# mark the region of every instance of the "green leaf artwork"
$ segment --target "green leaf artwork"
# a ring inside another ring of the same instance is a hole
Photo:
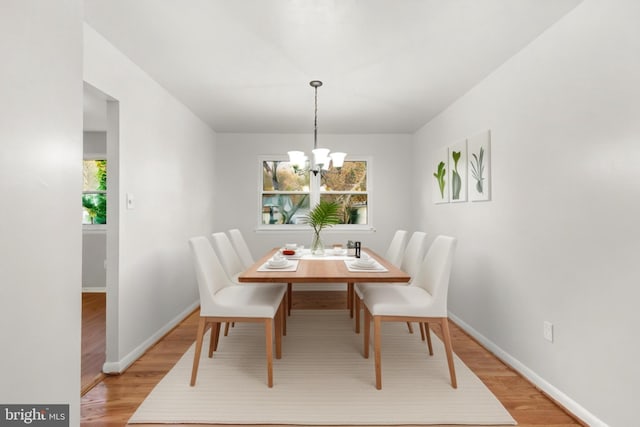
[[[452,172],[452,200],[456,200],[460,199],[460,193],[462,186],[462,181],[457,169],[457,165],[459,160],[461,156],[461,151],[452,151],[452,157],[454,161],[454,169]]]
[[[484,194],[484,159],[484,147],[480,147],[479,154],[473,153],[472,156],[473,158],[471,162],[471,171],[472,175],[476,182],[476,189],[479,194]]]
[[[439,187],[442,199],[443,197],[444,199],[445,179],[446,171],[445,167],[445,163],[441,161],[438,165],[438,167],[437,172],[433,173],[433,175],[436,179],[438,182]]]

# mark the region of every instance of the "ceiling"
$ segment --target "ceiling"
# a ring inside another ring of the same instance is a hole
[[[308,82],[317,78],[325,83],[318,91],[318,128],[321,133],[413,133],[442,111],[577,5],[581,0],[135,0],[85,0],[85,21],[218,132],[273,133],[308,132],[313,128],[314,93]]]

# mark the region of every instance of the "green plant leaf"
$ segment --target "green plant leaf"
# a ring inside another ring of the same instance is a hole
[[[454,151],[452,153],[452,157],[454,161],[454,168],[457,172],[457,164],[461,156],[461,152],[459,150],[458,152]]]
[[[436,179],[437,179],[442,199],[443,197],[444,199],[444,193],[445,183],[444,179],[446,172],[445,166],[444,162],[441,161],[438,165],[438,167],[437,172],[433,174]]]
[[[473,160],[470,162],[471,166],[471,172],[473,177],[476,181],[476,189],[479,193],[483,194],[484,166],[483,162],[484,154],[484,148],[480,146],[479,156],[474,153],[472,154]]]
[[[330,227],[341,222],[341,218],[339,213],[341,208],[339,204],[335,202],[321,201],[307,214],[303,218],[304,222],[312,226],[315,232],[319,233],[323,228]]]

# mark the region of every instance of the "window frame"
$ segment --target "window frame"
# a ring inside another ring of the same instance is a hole
[[[293,192],[287,191],[263,191],[263,162],[268,161],[279,161],[288,162],[289,158],[285,155],[259,155],[257,165],[258,175],[257,184],[258,190],[256,212],[256,232],[280,232],[284,231],[291,232],[309,232],[310,228],[307,224],[262,224],[262,202],[264,193],[275,194],[290,194]],[[330,228],[331,232],[375,231],[373,224],[372,196],[373,192],[372,185],[373,161],[371,156],[350,155],[345,161],[361,161],[366,162],[367,171],[366,186],[366,191],[357,193],[367,196],[367,224],[337,224]],[[319,202],[321,193],[326,195],[335,194],[354,194],[354,192],[346,191],[329,191],[321,192],[320,188],[321,182],[320,174],[315,175],[309,171],[309,199],[311,208]],[[299,194],[306,194],[303,191]]]
[[[109,222],[108,217],[108,210],[107,213],[107,223],[103,224],[82,224],[83,230],[88,231],[95,231],[106,230]],[[83,156],[83,161],[89,161],[102,160],[106,162],[108,171],[109,167],[109,163],[106,154],[88,154]],[[108,178],[107,181],[107,190],[92,190],[82,191],[81,195],[90,194],[103,194],[108,198]]]

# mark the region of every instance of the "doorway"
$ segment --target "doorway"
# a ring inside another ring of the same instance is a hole
[[[113,301],[118,289],[117,261],[118,247],[118,167],[119,105],[117,100],[85,82],[84,87],[83,125],[84,183],[82,198],[83,216],[82,287],[81,395],[85,393],[102,379],[105,364],[117,340],[117,329],[109,327],[117,317],[117,300]]]

